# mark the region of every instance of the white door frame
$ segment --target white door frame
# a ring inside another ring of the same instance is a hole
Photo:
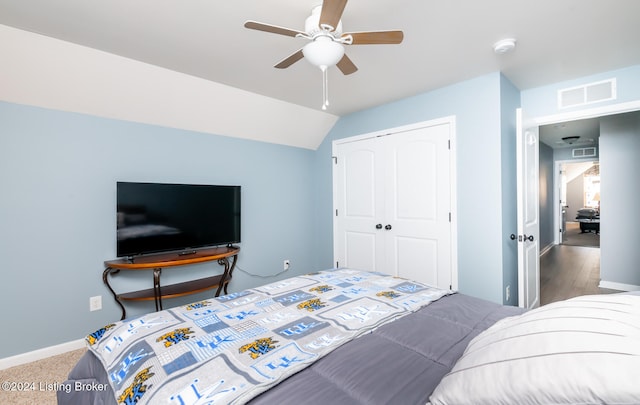
[[[621,103],[565,113],[551,115],[531,118],[531,125],[542,126],[583,119],[595,118],[631,112],[640,110],[640,100],[636,100],[629,102]],[[554,218],[555,233],[554,241],[558,245],[559,236],[557,231],[559,228],[559,216],[560,214],[558,204],[559,198],[556,180],[557,167],[554,162]],[[577,162],[582,161],[576,159],[569,162]],[[587,161],[596,159],[584,159]],[[597,160],[599,161],[599,151]]]
[[[564,113],[535,117],[531,117],[528,126],[538,126],[554,124],[581,119],[595,118],[631,112],[640,110],[640,100],[635,100],[635,101],[613,104],[605,106],[581,110]]]
[[[450,174],[450,199],[451,221],[450,245],[451,251],[450,263],[451,267],[451,283],[453,291],[458,289],[458,260],[457,237],[457,191],[456,136],[456,116],[446,116],[441,118],[419,122],[402,126],[385,129],[335,140],[332,143],[332,157],[336,156],[337,146],[344,143],[352,142],[391,134],[444,124],[449,124],[450,128],[450,162],[449,166]],[[337,192],[335,179],[333,179],[333,207],[335,212],[336,204],[336,198]],[[335,215],[333,227],[335,234]],[[335,251],[335,237],[334,235],[334,253]],[[335,262],[335,252],[334,254],[334,264]]]
[[[636,100],[634,101],[609,105],[607,106],[576,111],[537,117],[533,117],[530,121],[532,124],[540,126],[560,123],[570,121],[582,119],[596,118],[610,115],[614,115],[623,113],[636,111],[640,110],[640,100]]]

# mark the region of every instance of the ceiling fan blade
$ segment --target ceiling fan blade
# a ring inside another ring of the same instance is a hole
[[[338,24],[340,20],[346,5],[347,0],[324,0],[322,6],[321,12],[319,20],[319,25],[322,29],[323,26],[330,26],[332,31],[334,31]]]
[[[299,34],[306,34],[300,31],[283,27],[258,22],[250,20],[247,20],[244,25],[245,28],[257,30],[272,33],[294,37],[295,37]]]
[[[291,66],[291,65],[304,57],[302,50],[303,49],[301,49],[296,52],[281,61],[274,66],[276,68],[283,69],[288,67]]]
[[[356,72],[358,69],[355,65],[345,53],[341,59],[336,65],[341,71],[344,75],[348,75]]]
[[[352,44],[355,45],[378,44],[400,44],[403,40],[404,35],[403,31],[397,30],[392,31],[385,31],[363,32],[359,32],[343,33],[342,38],[349,36],[353,38]]]

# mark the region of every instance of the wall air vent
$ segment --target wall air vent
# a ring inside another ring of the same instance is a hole
[[[572,150],[572,157],[576,158],[589,157],[595,157],[596,155],[596,147],[588,147],[586,148],[577,148]]]
[[[587,84],[575,87],[564,89],[558,91],[558,108],[561,109],[585,105],[611,100],[615,100],[617,98],[616,89],[616,78],[606,80]]]

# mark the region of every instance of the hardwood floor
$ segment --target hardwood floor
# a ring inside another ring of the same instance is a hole
[[[567,245],[577,246],[600,247],[600,235],[594,232],[595,231],[582,232],[580,228],[580,223],[576,222],[566,222],[565,227],[564,240],[562,244]]]
[[[556,245],[540,258],[540,300],[542,305],[582,295],[615,293],[619,291],[597,287],[600,281],[600,248],[592,247],[561,245]]]

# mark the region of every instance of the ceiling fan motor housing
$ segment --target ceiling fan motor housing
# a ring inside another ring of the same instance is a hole
[[[337,27],[320,27],[319,21],[320,21],[321,10],[322,6],[318,5],[312,9],[312,13],[305,21],[305,32],[311,37],[315,39],[316,36],[321,35],[326,36],[324,35],[330,34],[334,38],[339,38],[342,34],[342,24],[341,20],[338,22]]]

